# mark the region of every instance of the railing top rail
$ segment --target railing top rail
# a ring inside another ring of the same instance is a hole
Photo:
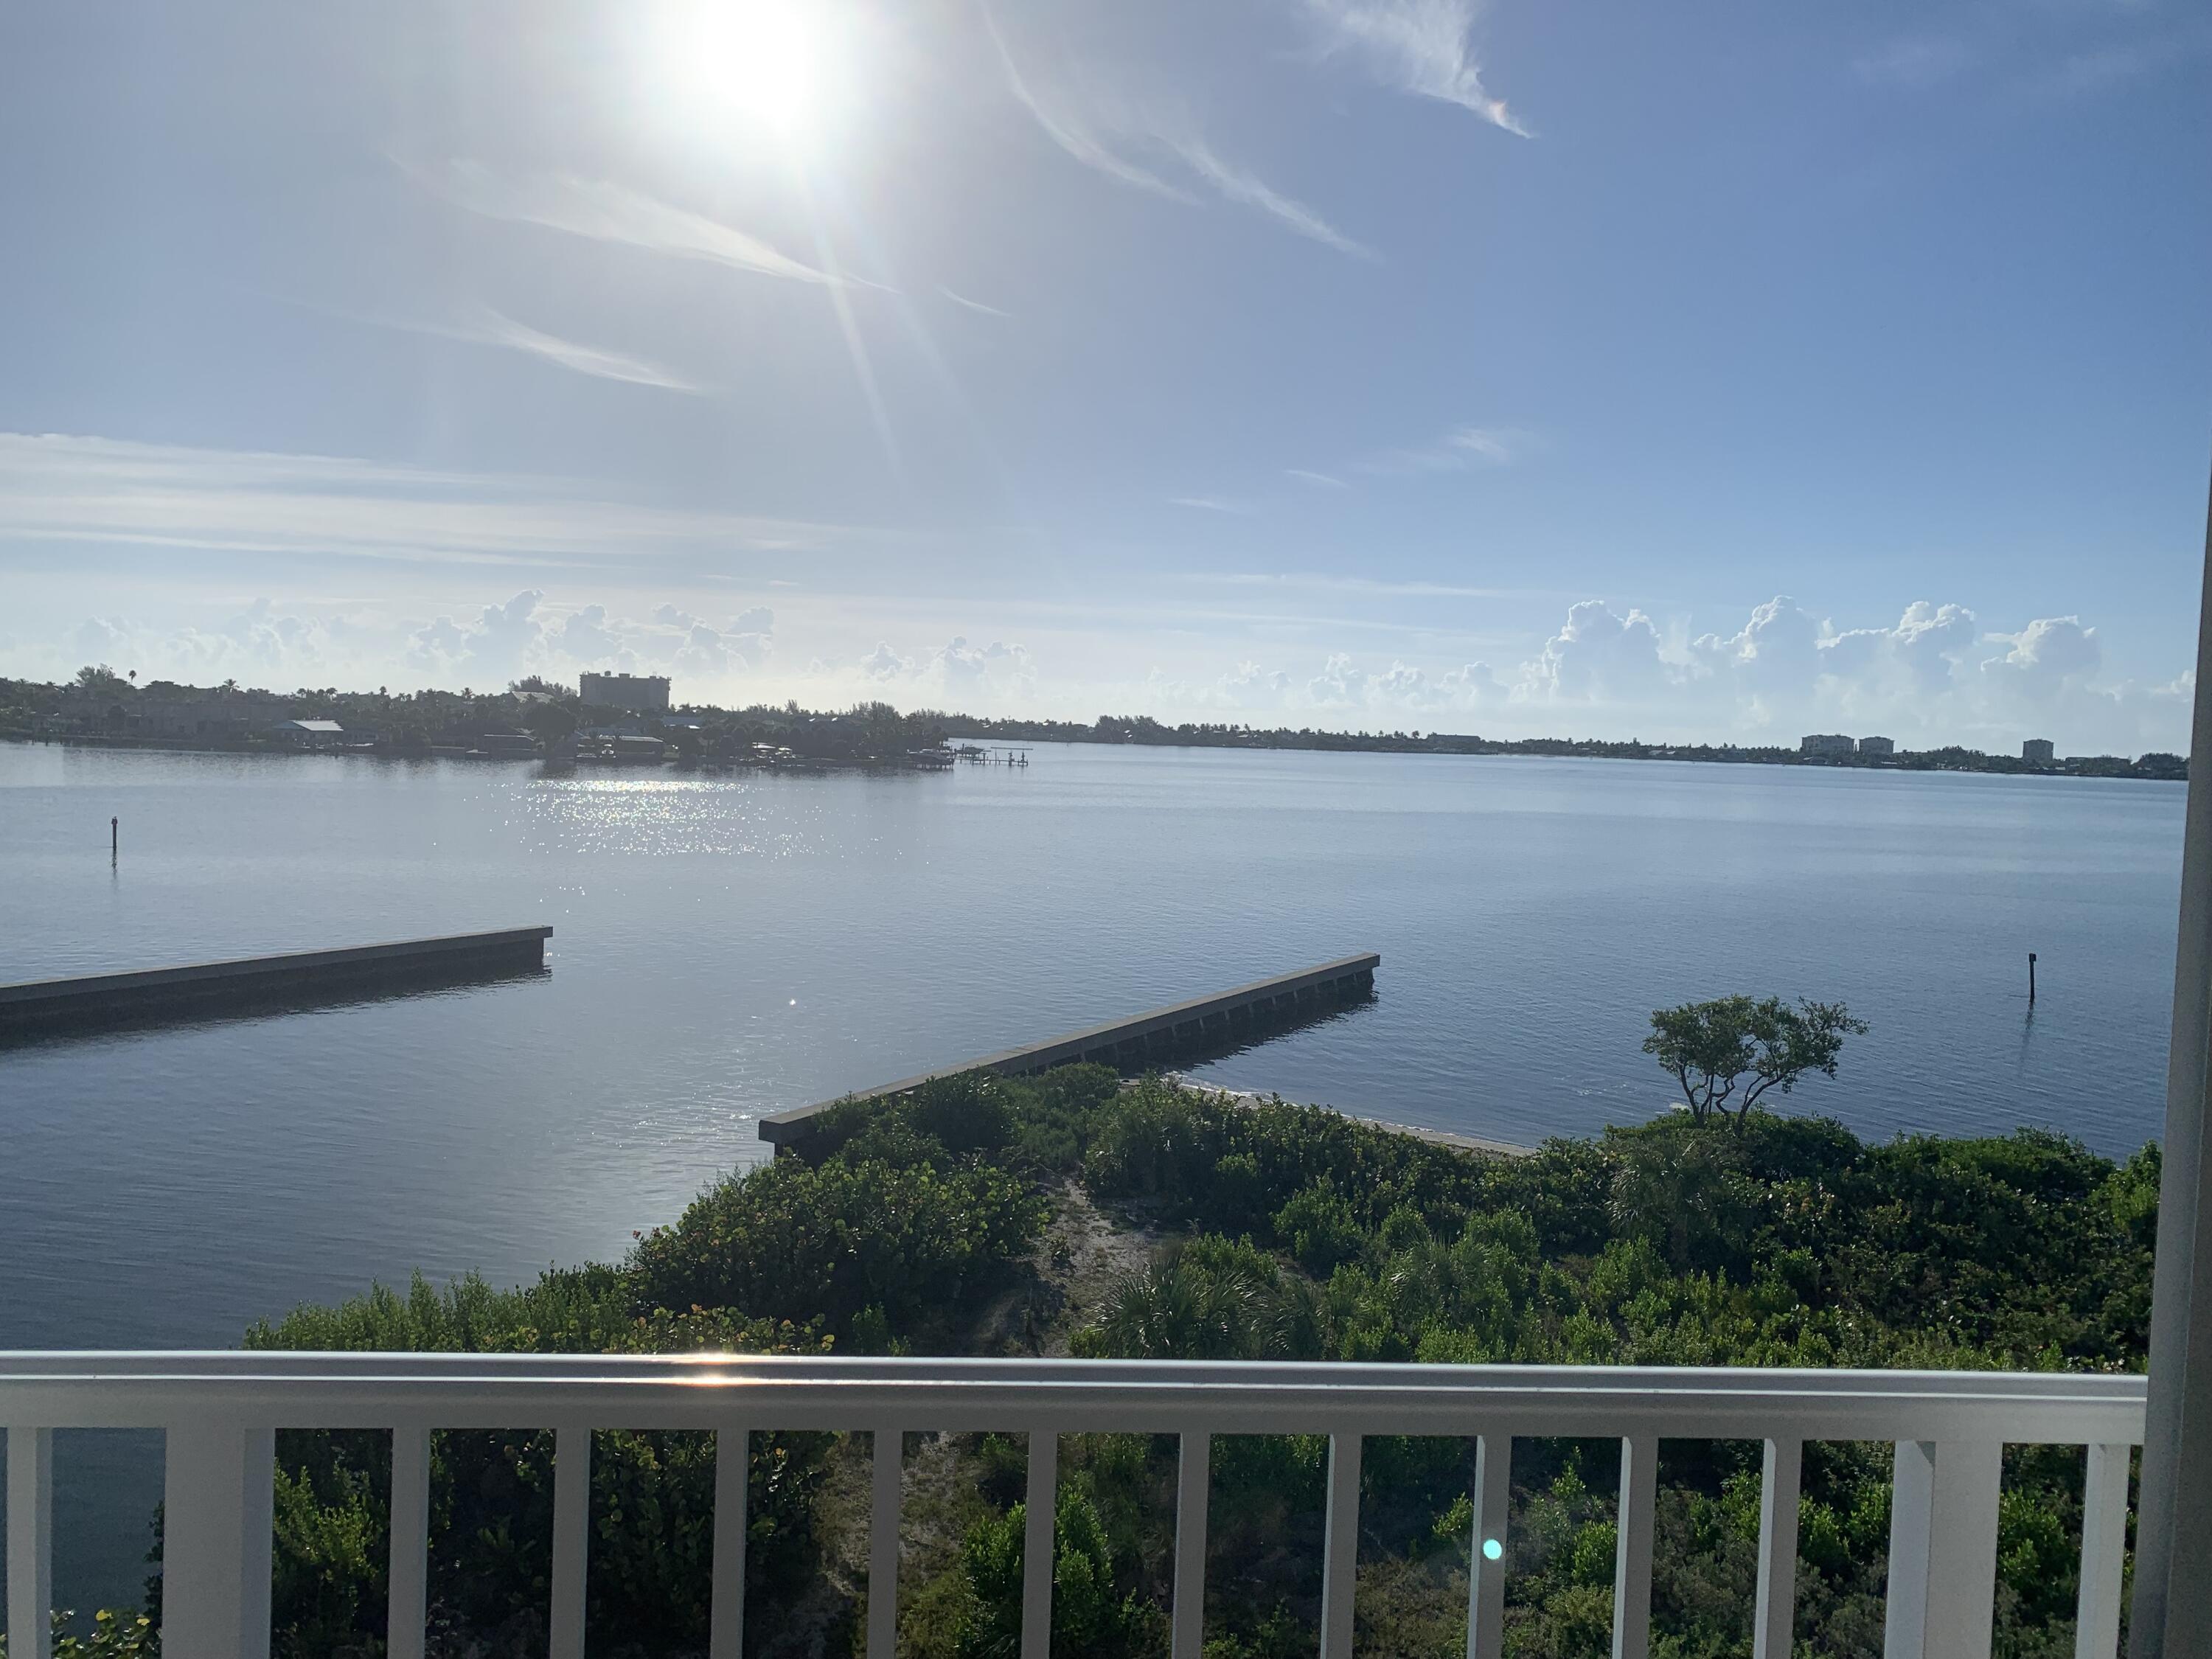
[[[615,1356],[224,1352],[0,1352],[0,1421],[52,1426],[159,1425],[218,1413],[298,1425],[705,1427],[741,1419],[765,1427],[1059,1428],[1159,1431],[1587,1435],[1652,1434],[1684,1438],[1973,1439],[2079,1443],[2141,1440],[2145,1379],[2133,1375],[1697,1368],[1474,1366],[696,1355]]]

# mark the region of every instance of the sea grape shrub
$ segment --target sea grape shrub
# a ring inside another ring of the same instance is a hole
[[[817,1165],[839,1158],[850,1164],[875,1159],[897,1165],[924,1162],[938,1168],[985,1159],[1044,1177],[1073,1174],[1081,1164],[1103,1106],[1121,1089],[1120,1076],[1109,1066],[1085,1064],[1061,1066],[1036,1078],[1007,1079],[981,1072],[935,1079],[899,1097],[839,1102],[816,1116],[810,1133],[790,1145],[783,1158]]]
[[[1328,1182],[1316,1182],[1294,1194],[1273,1218],[1273,1234],[1286,1244],[1296,1261],[1310,1273],[1323,1277],[1361,1253],[1366,1237],[1348,1200]]]
[[[913,1092],[905,1107],[915,1130],[934,1139],[952,1156],[1003,1152],[1012,1139],[1013,1115],[1006,1100],[1006,1088],[1002,1079],[985,1073],[968,1073],[950,1078],[933,1079]]]
[[[1482,1199],[1489,1176],[1485,1166],[1452,1149],[1374,1128],[1326,1109],[1269,1101],[1253,1105],[1150,1079],[1123,1091],[1099,1109],[1081,1173],[1088,1188],[1102,1200],[1141,1202],[1171,1220],[1190,1221],[1206,1229],[1274,1238],[1273,1220],[1297,1195],[1319,1184],[1346,1194],[1357,1226],[1370,1230],[1402,1204],[1429,1218],[1454,1221]]]
[[[1027,1182],[988,1164],[895,1167],[871,1157],[855,1164],[842,1154],[816,1166],[786,1158],[708,1188],[674,1224],[646,1233],[632,1255],[634,1310],[643,1317],[681,1309],[733,1310],[752,1318],[821,1320],[832,1333],[846,1331],[864,1309],[878,1309],[890,1332],[917,1346],[944,1339],[962,1298],[1025,1251],[1042,1227],[1048,1207]]]
[[[822,1352],[825,1341],[812,1327],[746,1320],[724,1310],[637,1316],[628,1273],[612,1267],[550,1271],[533,1285],[498,1291],[472,1275],[437,1288],[416,1274],[404,1296],[382,1285],[333,1307],[306,1306],[246,1334],[250,1349],[510,1352]],[[548,1432],[443,1431],[432,1438],[431,1651],[490,1659],[543,1650],[551,1523],[553,1439]],[[595,1434],[592,1473],[593,1534],[589,1567],[593,1651],[612,1655],[696,1650],[705,1643],[716,1447],[709,1434],[617,1431]],[[380,1432],[281,1431],[276,1443],[272,1649],[283,1659],[380,1652],[388,1588],[390,1437]],[[750,1440],[748,1587],[763,1598],[791,1595],[815,1577],[814,1497],[823,1475],[824,1436],[761,1433]]]
[[[73,1610],[54,1609],[51,1616],[50,1659],[157,1659],[161,1650],[158,1627],[153,1618],[142,1613],[102,1609],[93,1615],[93,1629],[82,1635],[73,1629],[77,1615]],[[8,1645],[4,1633],[0,1633],[0,1659],[7,1659]],[[49,1659],[49,1656],[36,1656],[33,1659]]]
[[[1164,1620],[1158,1608],[1119,1582],[1112,1540],[1093,1498],[1076,1486],[1059,1490],[1054,1516],[1052,1649],[1057,1654],[1084,1656],[1084,1659],[1147,1659],[1162,1650]],[[977,1522],[965,1540],[963,1562],[969,1595],[948,1659],[1012,1659],[1020,1651],[1020,1618],[1025,1544],[1026,1504],[1017,1502],[1001,1514]]]

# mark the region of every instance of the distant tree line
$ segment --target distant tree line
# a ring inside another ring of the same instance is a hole
[[[1911,770],[2186,780],[2187,759],[2172,752],[2071,757],[2050,767],[1956,745],[1884,756],[1808,756],[1791,747],[1534,738],[1510,739],[1443,732],[1265,727],[1232,722],[1164,723],[1147,715],[1102,715],[1093,721],[981,717],[924,708],[903,714],[887,702],[868,702],[842,710],[810,710],[790,702],[734,708],[692,703],[675,712],[700,722],[698,732],[674,735],[678,751],[699,754],[760,742],[823,759],[886,757],[954,738],[1274,750],[1570,757]],[[134,699],[244,697],[281,704],[284,717],[336,720],[348,727],[374,731],[394,747],[428,747],[441,738],[483,729],[528,730],[543,740],[637,720],[629,710],[582,705],[573,686],[534,674],[510,683],[504,691],[423,690],[399,694],[304,688],[284,693],[240,688],[234,680],[208,689],[157,680],[142,686],[106,665],[90,665],[63,685],[0,678],[0,732],[28,731],[39,716],[91,716],[123,731]]]

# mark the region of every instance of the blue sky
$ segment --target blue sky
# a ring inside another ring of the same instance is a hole
[[[1770,739],[1829,727],[2009,747],[2033,732],[2074,750],[2183,746],[2212,414],[2212,16],[2171,0],[1814,6],[1439,0],[833,0],[328,8],[33,0],[0,11],[0,672],[57,676],[93,659],[169,677],[276,685],[484,684],[604,665],[673,672],[679,698],[844,702],[1496,732]]]

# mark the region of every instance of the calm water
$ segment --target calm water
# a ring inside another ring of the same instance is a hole
[[[1833,1113],[1865,1134],[2054,1125],[2118,1154],[2158,1133],[2184,793],[2181,785],[1521,759],[1038,747],[1028,770],[965,767],[949,775],[540,779],[530,767],[114,753],[0,744],[0,981],[543,921],[554,927],[550,979],[0,1054],[0,1346],[232,1345],[251,1319],[422,1269],[512,1279],[551,1262],[613,1255],[718,1174],[759,1159],[757,1115],[1359,949],[1383,954],[1372,1004],[1206,1069],[1224,1083],[1521,1143],[1644,1118],[1666,1104],[1668,1085],[1638,1048],[1651,1007],[1733,990],[1845,999],[1875,1029],[1792,1103]],[[129,1592],[155,1480],[143,1472],[103,1506],[70,1508],[71,1458],[121,1468],[137,1455],[82,1436],[64,1449],[58,1591],[82,1605]],[[2024,957],[2040,952],[2041,1002],[2027,1017]],[[107,859],[108,817],[121,818],[121,862]]]

